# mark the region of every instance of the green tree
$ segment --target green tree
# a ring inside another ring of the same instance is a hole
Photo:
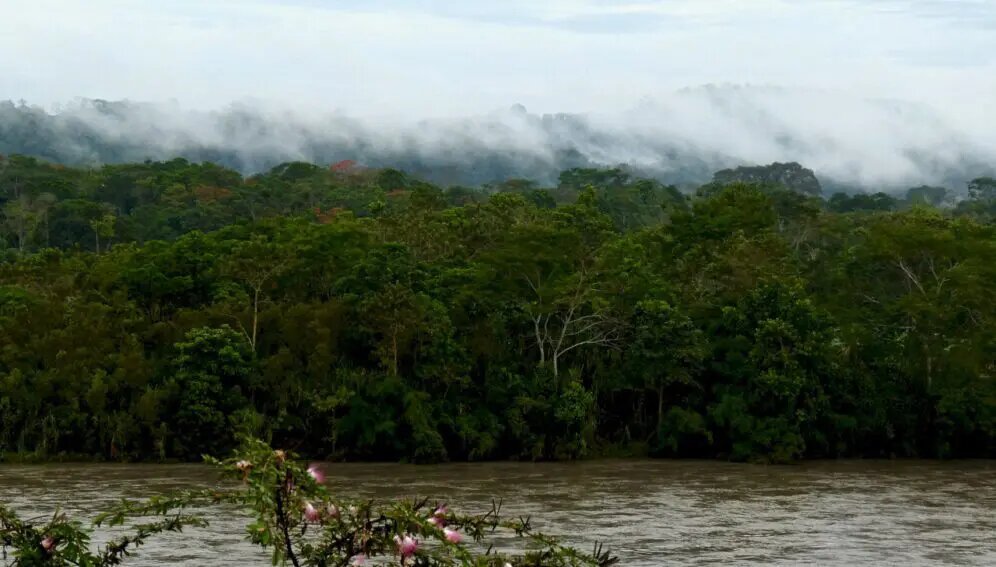
[[[271,288],[276,287],[276,280],[285,270],[289,261],[285,251],[262,235],[256,235],[247,240],[235,243],[231,252],[222,266],[222,273],[236,282],[238,287],[224,287],[219,294],[219,299],[236,304],[242,304],[246,314],[238,313],[232,316],[239,327],[253,354],[257,351],[260,328],[260,316],[261,310],[270,297]]]
[[[655,432],[659,438],[667,434],[663,429],[667,398],[670,392],[672,405],[682,405],[701,391],[702,387],[698,380],[706,352],[706,345],[701,332],[690,318],[663,301],[644,300],[637,304],[633,319],[632,336],[628,342],[627,359],[629,374],[640,381],[642,386],[655,394],[656,415]]]
[[[90,225],[94,233],[95,241],[95,252],[99,254],[101,251],[101,238],[103,237],[105,241],[105,248],[110,246],[110,239],[115,235],[115,224],[117,219],[114,214],[108,213],[99,218],[90,221]]]
[[[833,332],[829,321],[796,286],[782,283],[763,284],[740,301],[724,310],[722,324],[714,349],[712,370],[718,380],[714,388],[717,401],[709,408],[709,415],[728,441],[732,458],[786,462],[802,457],[807,451],[818,454],[825,450],[824,434],[818,427],[827,411],[826,382],[831,379]]]
[[[188,458],[232,448],[234,441],[234,433],[230,417],[240,410],[250,407],[247,396],[250,392],[252,368],[249,354],[238,334],[226,325],[219,328],[201,328],[192,330],[185,335],[184,340],[175,345],[176,354],[171,365],[173,374],[167,382],[172,392],[175,406],[168,420],[174,436],[176,454]]]

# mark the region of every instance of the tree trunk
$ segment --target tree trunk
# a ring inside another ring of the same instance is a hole
[[[260,288],[257,287],[254,292],[253,308],[252,331],[251,341],[250,342],[251,350],[255,355],[256,349],[257,336],[258,328],[258,306],[259,302]]]
[[[657,431],[659,432],[661,428],[663,419],[664,397],[664,390],[663,386],[658,386],[658,397],[657,420]]]
[[[536,341],[539,350],[540,358],[540,366],[545,365],[545,353],[544,338],[539,326],[540,317],[536,317],[534,320],[534,329]]]
[[[396,330],[392,332],[392,376],[396,377],[398,374],[398,353],[397,334]]]

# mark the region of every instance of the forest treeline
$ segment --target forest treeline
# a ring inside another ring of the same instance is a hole
[[[554,188],[516,179],[480,188],[434,186],[395,170],[288,163],[251,178],[217,165],[179,160],[76,169],[9,155],[0,161],[0,452],[6,458],[193,459],[230,450],[238,433],[260,436],[314,457],[353,460],[564,459],[623,453],[781,462],[820,457],[995,457],[996,438],[996,180],[981,177],[968,186],[968,197],[955,203],[943,189],[920,187],[905,196],[836,194],[828,200],[771,186],[737,183],[708,185],[694,195],[615,169],[565,170]]]

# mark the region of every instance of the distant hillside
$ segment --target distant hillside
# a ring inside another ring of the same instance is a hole
[[[111,164],[182,157],[195,161],[211,161],[248,173],[262,172],[286,161],[332,163],[348,159],[373,167],[396,167],[440,184],[480,185],[510,178],[524,178],[550,184],[562,170],[586,167],[621,167],[632,174],[687,188],[709,182],[716,170],[794,161],[813,169],[827,195],[835,191],[901,191],[917,185],[947,186],[963,192],[967,180],[994,173],[995,147],[949,127],[926,108],[895,102],[844,100],[823,93],[767,88],[705,87],[679,92],[616,115],[533,114],[518,106],[484,115],[449,119],[388,121],[362,120],[334,113],[318,116],[238,104],[216,112],[190,111],[171,105],[81,100],[54,111],[21,103],[0,102],[0,153],[30,155],[69,165]],[[815,187],[809,179],[807,193]]]
[[[820,196],[822,192],[820,183],[813,171],[804,167],[797,163],[775,163],[765,166],[743,166],[732,169],[727,169],[717,172],[713,178],[713,184],[724,185],[736,182],[783,186],[796,192],[814,196]]]

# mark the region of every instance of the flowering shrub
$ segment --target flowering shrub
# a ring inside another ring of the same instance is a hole
[[[247,527],[249,540],[270,552],[274,565],[349,567],[363,565],[502,567],[607,567],[619,561],[597,545],[590,555],[562,545],[554,539],[534,531],[528,518],[506,519],[500,515],[501,504],[495,501],[484,515],[461,515],[444,504],[420,500],[401,501],[378,505],[370,501],[351,501],[329,493],[321,468],[300,463],[289,452],[274,450],[260,440],[247,440],[236,456],[225,461],[207,458],[238,483],[237,487],[223,490],[199,490],[152,498],[143,502],[124,502],[113,510],[97,517],[90,529],[57,513],[50,521],[22,521],[10,510],[0,505],[0,542],[5,558],[9,550],[16,566],[38,564],[95,566],[118,565],[149,537],[165,532],[180,532],[186,526],[206,526],[206,520],[184,510],[207,504],[237,504],[252,512],[253,518]],[[116,539],[95,552],[89,549],[92,528],[130,524],[139,518],[153,518],[150,522],[133,525],[134,534]],[[516,550],[500,550],[495,547],[496,540],[521,542]]]
[[[180,532],[186,526],[202,527],[207,525],[205,519],[182,512],[192,502],[188,494],[175,497],[162,497],[151,499],[142,505],[124,504],[118,510],[98,516],[89,528],[59,512],[48,518],[19,519],[13,511],[0,503],[0,558],[6,562],[9,554],[13,556],[12,566],[57,565],[88,567],[100,567],[120,564],[150,537],[166,532]],[[94,527],[122,525],[128,517],[153,517],[149,522],[132,526],[133,533],[112,540],[97,550],[91,550],[90,535]]]

